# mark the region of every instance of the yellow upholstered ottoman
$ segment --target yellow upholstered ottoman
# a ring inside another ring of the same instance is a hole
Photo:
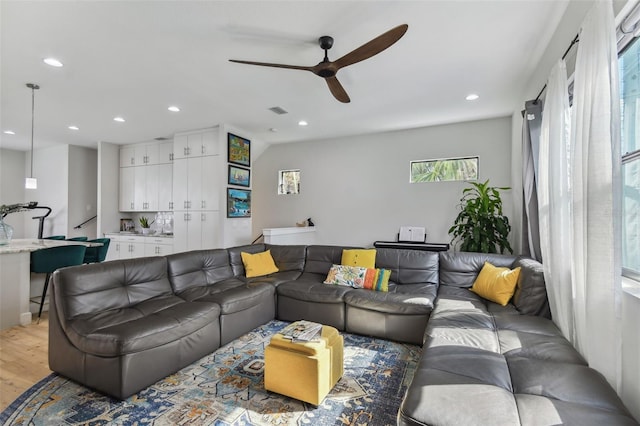
[[[316,405],[320,403],[343,375],[343,338],[334,327],[323,326],[320,341],[312,342],[291,341],[280,334],[274,335],[265,350],[265,370],[264,375],[265,389]]]

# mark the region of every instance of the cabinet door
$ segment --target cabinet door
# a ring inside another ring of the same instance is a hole
[[[203,152],[202,143],[202,133],[195,133],[187,135],[187,149],[186,156],[191,157],[197,157],[202,156],[202,150]]]
[[[176,159],[185,158],[189,155],[187,153],[188,143],[188,139],[187,135],[175,135],[173,143],[173,151],[174,155],[173,156],[174,160]]]
[[[199,207],[202,210],[219,210],[221,185],[219,183],[222,176],[219,156],[208,156],[201,159],[201,201]]]
[[[183,252],[188,250],[188,226],[191,212],[183,211],[174,211],[173,226],[174,235],[173,242],[173,246],[174,252]]]
[[[190,211],[188,216],[187,235],[187,250],[198,250],[202,249],[202,219],[201,212],[197,211]]]
[[[135,151],[134,147],[126,146],[122,146],[120,149],[120,167],[130,167],[135,165]]]
[[[151,167],[157,167],[157,189],[158,197],[157,210],[164,211],[173,210],[172,186],[173,184],[173,164],[161,164]]]
[[[166,239],[158,238],[160,239],[149,239],[149,241],[145,242],[145,256],[163,256],[172,253],[172,249],[173,245],[166,243]]]
[[[107,261],[120,259],[121,242],[115,238],[111,237],[111,239],[108,250],[107,255],[105,259]]]
[[[141,166],[145,164],[146,164],[146,145],[140,144],[136,144],[134,147],[134,165],[137,166]]]
[[[133,167],[134,173],[134,195],[133,199],[134,203],[134,211],[144,211],[146,204],[146,167],[143,166]]]
[[[188,160],[183,158],[174,161],[173,166],[173,206],[174,210],[187,210],[188,190]]]
[[[120,183],[119,211],[134,211],[135,209],[134,201],[135,191],[135,167],[124,167],[120,169]]]
[[[218,133],[217,129],[215,130],[207,131],[203,132],[201,140],[201,155],[206,156],[215,155],[219,155],[219,142]]]
[[[186,208],[189,210],[202,210],[202,157],[190,158],[188,160],[187,194],[187,201]]]
[[[154,212],[159,210],[159,169],[160,165],[149,165],[144,167],[145,171],[145,206],[144,210],[154,211]]]
[[[163,164],[172,163],[174,155],[173,154],[173,142],[169,141],[170,142],[163,142],[159,144],[158,151],[158,163]]]
[[[154,143],[145,145],[145,152],[146,150],[145,159],[145,165],[154,165],[159,163],[159,143]]]
[[[220,212],[216,211],[204,211],[200,212],[201,232],[201,249],[212,249],[221,247],[221,243],[220,238],[221,234],[220,229]]]

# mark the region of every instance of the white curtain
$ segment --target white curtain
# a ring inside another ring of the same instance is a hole
[[[569,190],[569,177],[570,109],[566,65],[561,59],[553,68],[547,83],[544,111],[542,117],[539,154],[538,199],[539,207],[540,241],[545,277],[553,320],[569,340],[575,341],[573,314],[573,291],[571,277],[571,266],[567,259],[571,259],[571,227],[570,214],[571,196]]]
[[[619,382],[620,346],[619,306],[621,283],[619,223],[616,216],[620,213],[619,149],[620,122],[617,53],[614,18],[611,1],[597,1],[588,13],[582,26],[576,62],[571,145],[572,225],[573,230],[572,249],[572,268],[574,291],[574,314],[576,334],[576,346],[592,367],[596,368],[616,387]]]
[[[569,105],[566,96],[566,71],[562,62],[556,65],[549,78],[541,138],[540,179],[539,185],[542,253],[554,321],[593,367],[602,373],[616,389],[620,381],[620,275],[619,222],[617,216],[620,212],[619,151],[619,133],[620,123],[617,55],[614,20],[611,0],[596,2],[585,18],[580,32],[574,82],[572,120],[569,127],[568,118]]]

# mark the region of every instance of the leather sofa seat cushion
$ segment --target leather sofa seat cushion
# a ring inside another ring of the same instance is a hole
[[[354,249],[359,247],[347,247],[314,245],[307,247],[307,254],[304,269],[304,273],[308,273],[324,275],[322,278],[323,281],[333,264],[341,264],[342,255],[343,249]]]
[[[293,270],[289,271],[282,271],[271,274],[265,276],[249,278],[246,279],[247,284],[253,285],[260,284],[268,284],[272,285],[277,286],[285,282],[294,281],[301,275],[301,271]]]
[[[231,278],[208,285],[201,284],[197,286],[193,286],[188,288],[183,291],[177,293],[178,296],[188,301],[193,301],[211,296],[211,295],[227,291],[234,288],[243,287],[247,284],[242,280],[237,278]]]
[[[115,357],[151,349],[182,338],[218,320],[220,309],[217,305],[210,303],[199,303],[187,302],[176,296],[165,296],[148,300],[127,308],[110,310],[78,317],[67,324],[67,334],[72,343],[81,351],[98,356]]]
[[[431,311],[433,307],[433,297],[425,294],[395,293],[378,292],[362,289],[354,289],[345,294],[344,299],[346,305],[378,312],[389,313],[400,315],[404,314],[411,315],[416,315],[421,314],[428,315]]]
[[[278,295],[286,296],[294,299],[311,302],[328,303],[344,303],[345,294],[354,289],[350,287],[324,284],[315,280],[306,280],[301,278],[297,280],[281,284],[277,288]]]
[[[212,250],[203,250],[186,252],[173,254],[166,257],[168,264],[168,274],[173,289],[177,294],[191,287],[217,283],[232,278],[234,275],[231,267],[229,263],[229,255],[226,249],[214,249]]]
[[[273,305],[275,302],[275,287],[269,284],[262,284],[258,285],[245,285],[229,289],[223,292],[213,293],[196,300],[215,303],[220,306],[220,315],[226,315],[242,311],[253,307],[267,301]]]

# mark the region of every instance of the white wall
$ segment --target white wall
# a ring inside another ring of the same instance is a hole
[[[447,232],[457,214],[457,207],[465,182],[452,182],[409,184],[409,161],[414,160],[433,159],[476,155],[480,157],[479,169],[481,182],[489,178],[493,186],[510,186],[511,140],[511,117],[501,118],[407,130],[301,143],[271,145],[255,163],[253,170],[253,234],[258,237],[264,228],[289,227],[310,217],[317,226],[316,243],[323,244],[370,246],[377,240],[394,240],[401,225],[424,226],[427,231],[427,241],[447,243],[451,240]],[[284,169],[301,169],[301,195],[277,195],[278,171]],[[511,202],[509,193],[505,193],[503,199],[509,216]]]
[[[99,142],[98,147],[98,189],[97,210],[98,218],[97,223],[98,237],[102,238],[105,233],[116,232],[119,230],[119,222],[121,215],[119,211],[119,145],[103,142]]]
[[[5,204],[14,204],[26,202],[25,195],[24,180],[26,176],[25,161],[27,157],[25,152],[5,149],[0,149],[0,205]],[[14,228],[13,238],[24,238],[24,226],[25,220],[30,220],[28,215],[29,211],[25,213],[16,213],[8,215],[4,221]]]
[[[84,225],[79,229],[74,229],[74,227],[97,215],[97,149],[75,146],[71,145],[69,149],[68,216],[68,228],[66,234],[68,238],[80,236],[86,236],[90,239],[96,238],[97,232],[97,223],[95,219]]]

